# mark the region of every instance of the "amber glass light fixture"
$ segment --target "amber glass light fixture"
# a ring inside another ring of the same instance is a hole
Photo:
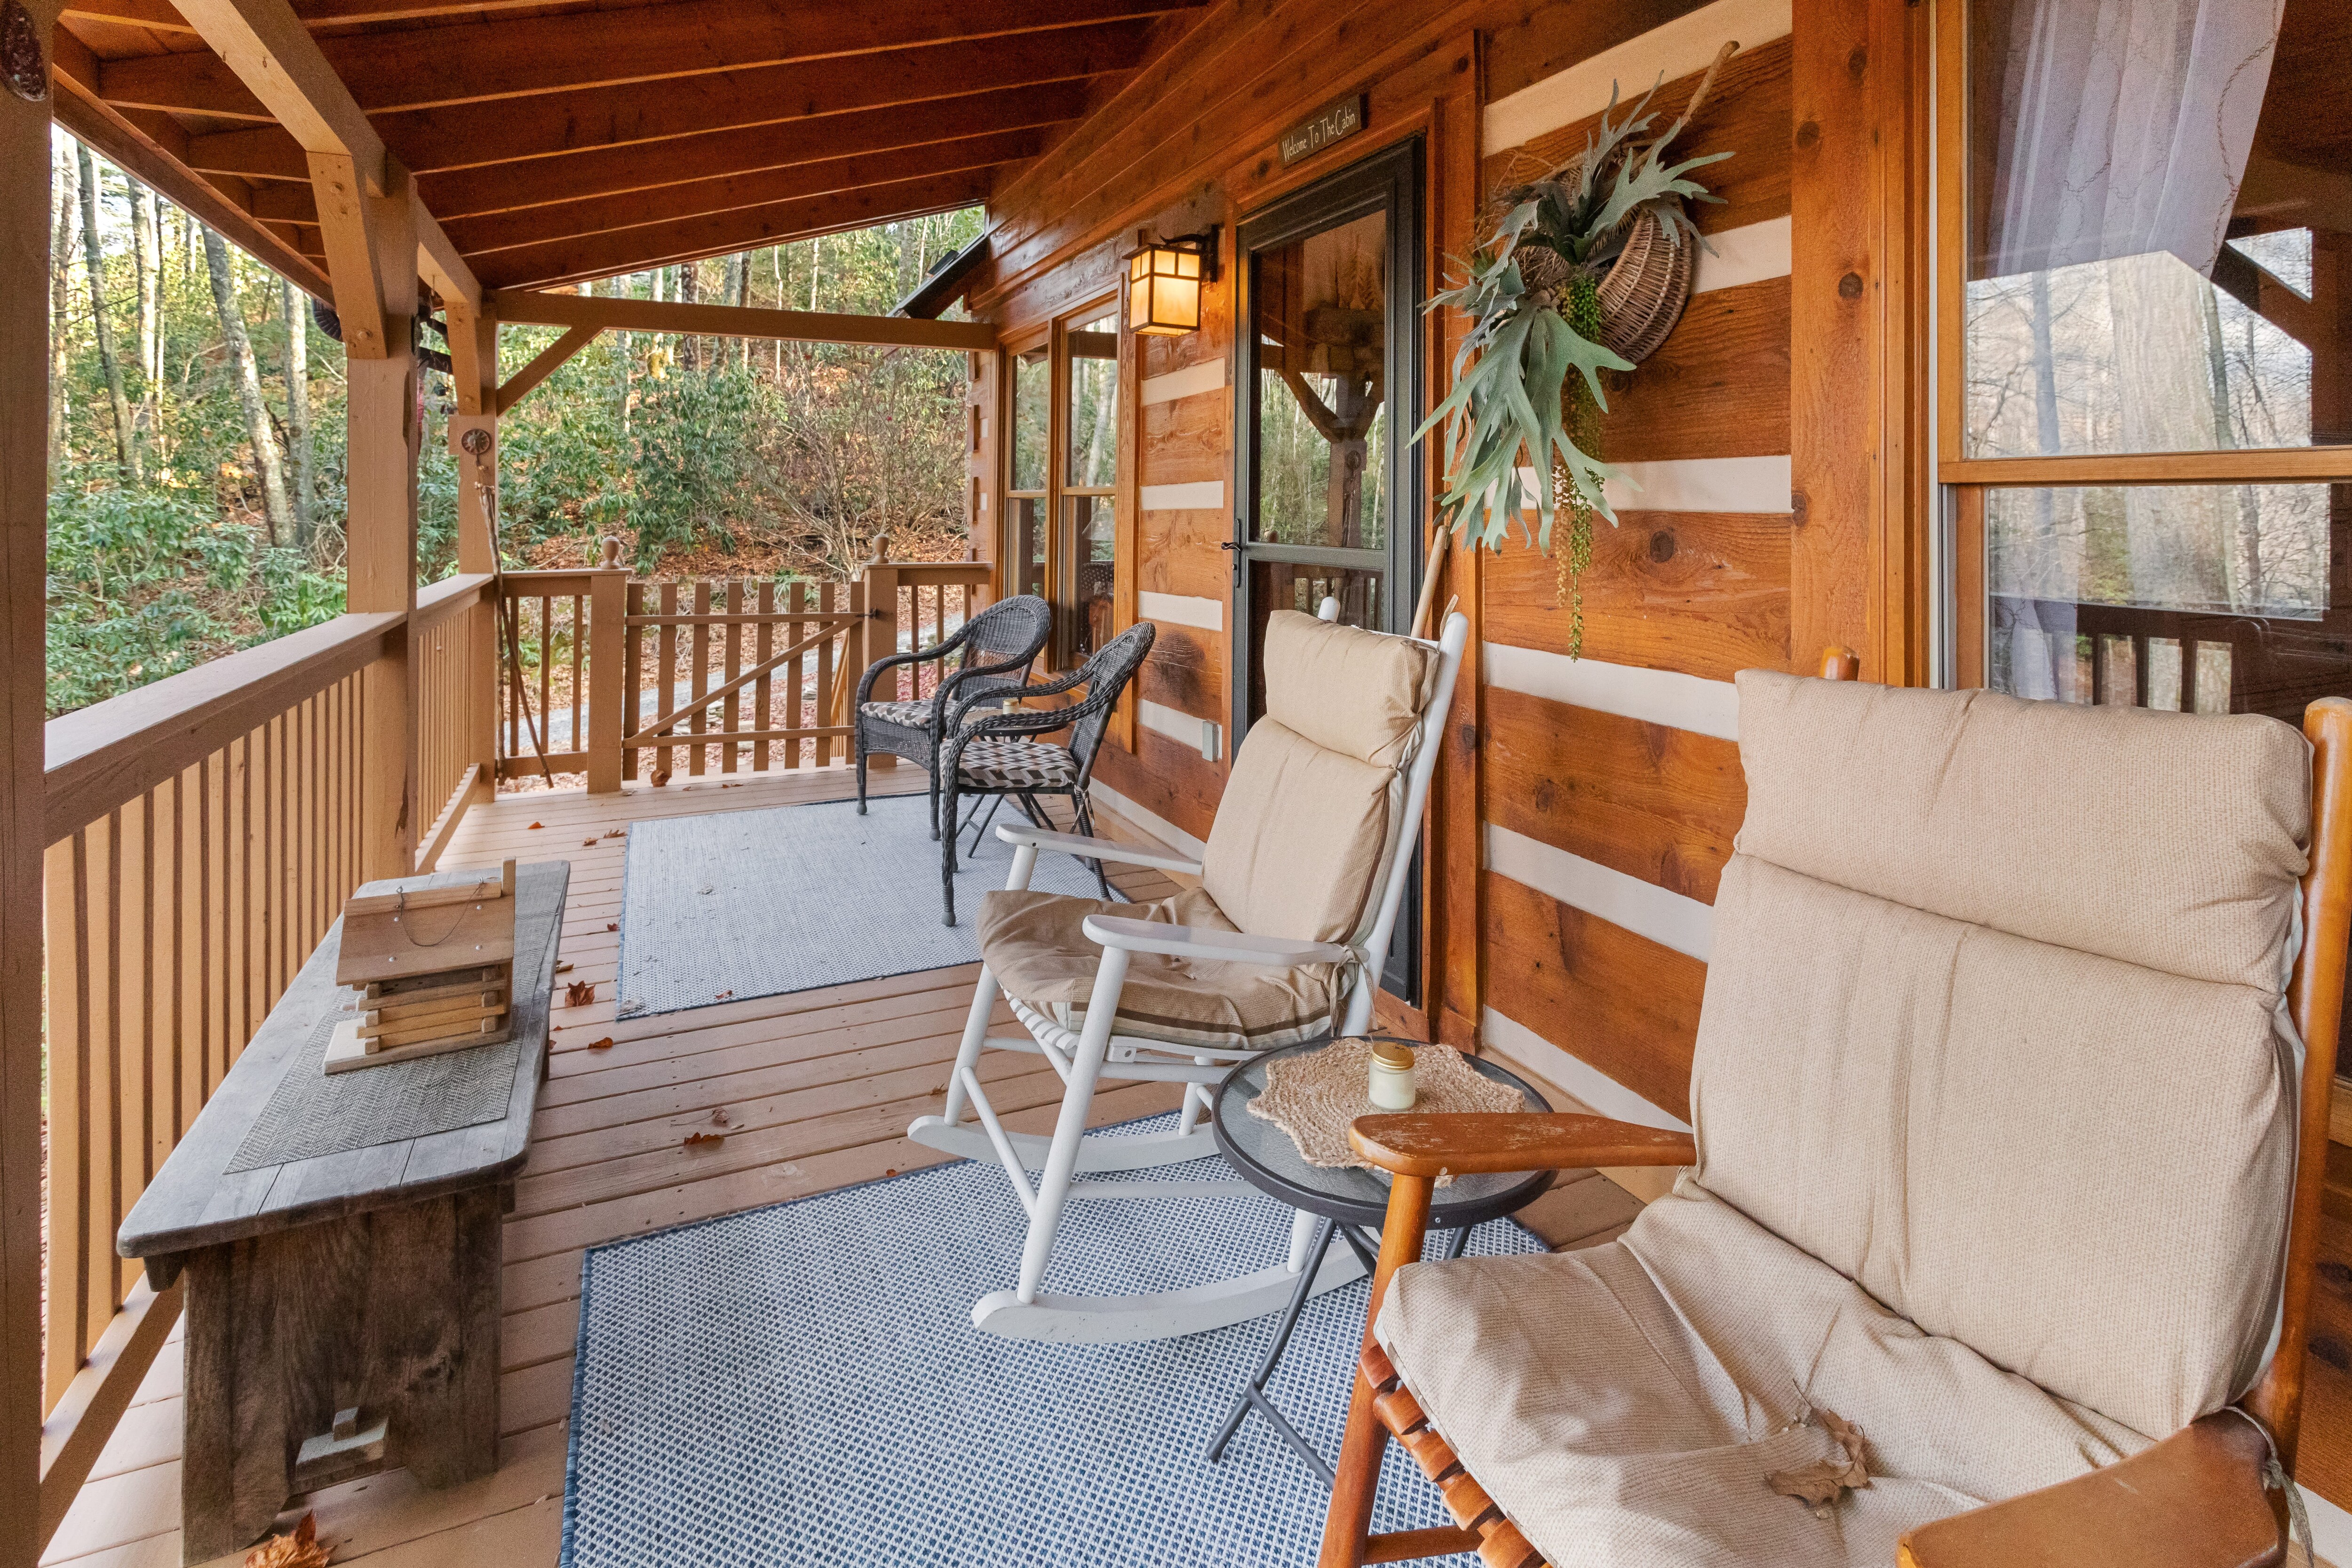
[[[1197,330],[1201,324],[1202,285],[1217,280],[1218,226],[1171,239],[1150,238],[1147,232],[1139,234],[1139,247],[1129,254],[1129,327],[1139,335],[1181,335]]]

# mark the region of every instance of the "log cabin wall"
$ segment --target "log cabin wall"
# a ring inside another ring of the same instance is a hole
[[[994,254],[970,302],[1013,340],[1118,291],[1120,259],[1143,226],[1169,236],[1222,224],[1224,268],[1193,334],[1136,340],[1122,385],[1136,426],[1120,478],[1121,578],[1133,610],[1160,626],[1134,715],[1097,766],[1113,806],[1177,843],[1207,836],[1229,763],[1203,757],[1199,726],[1227,723],[1233,642],[1234,226],[1273,198],[1413,134],[1426,139],[1424,298],[1472,241],[1477,205],[1498,180],[1556,163],[1580,145],[1616,79],[1635,94],[1665,73],[1659,103],[1677,113],[1721,41],[1743,45],[1678,147],[1734,154],[1701,176],[1725,199],[1695,214],[1713,243],[1680,325],[1634,376],[1612,376],[1604,456],[1629,468],[1617,527],[1601,524],[1584,591],[1584,656],[1571,662],[1553,563],[1519,544],[1473,559],[1451,548],[1445,588],[1474,618],[1473,653],[1429,830],[1423,975],[1431,1014],[1392,1007],[1385,1015],[1413,1033],[1496,1047],[1604,1110],[1650,1121],[1684,1117],[1715,886],[1745,809],[1731,674],[1746,666],[1817,667],[1820,648],[1792,649],[1791,284],[1793,130],[1791,0],[1648,0],[1619,5],[1394,5],[1349,10],[1279,1],[1219,7],[994,199]],[[1344,93],[1369,93],[1366,132],[1287,170],[1277,156],[1278,132]],[[1871,463],[1863,407],[1846,426],[1824,423],[1813,457]],[[1870,265],[1841,256],[1822,287],[1869,308],[1880,287]],[[1823,555],[1812,593],[1863,603],[1862,562]],[[1458,325],[1431,318],[1423,408],[1441,394]],[[1896,7],[1874,0],[1796,0],[1796,11],[1865,16]],[[1860,82],[1867,65],[1840,39],[1836,75]],[[1426,501],[1416,497],[1396,526],[1422,527]]]

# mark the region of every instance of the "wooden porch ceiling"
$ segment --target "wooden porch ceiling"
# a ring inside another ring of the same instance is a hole
[[[416,195],[482,285],[510,289],[578,281],[977,204],[1188,28],[1207,0],[268,0],[299,24],[384,149],[415,177]],[[322,296],[330,295],[324,240],[301,129],[280,121],[171,0],[68,0],[56,46],[58,122]]]

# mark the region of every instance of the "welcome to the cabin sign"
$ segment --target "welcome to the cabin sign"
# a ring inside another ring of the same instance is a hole
[[[1286,168],[1338,142],[1360,132],[1366,125],[1367,95],[1359,92],[1330,103],[1307,119],[1283,132],[1279,140],[1281,160]]]

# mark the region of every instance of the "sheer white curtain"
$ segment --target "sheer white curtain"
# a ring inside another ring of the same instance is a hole
[[[2009,0],[2008,47],[1982,89],[2000,93],[2000,128],[1985,265],[1988,277],[2001,277],[2167,250],[2200,274],[2210,274],[2251,151],[2283,16],[2284,0]]]

